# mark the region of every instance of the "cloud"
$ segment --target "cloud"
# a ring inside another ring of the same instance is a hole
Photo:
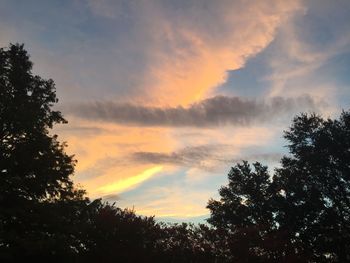
[[[282,155],[281,153],[273,153],[247,154],[232,155],[234,146],[232,145],[205,145],[201,146],[196,146],[188,147],[172,152],[135,152],[129,155],[131,159],[134,163],[145,164],[167,164],[192,168],[196,167],[203,170],[210,170],[214,171],[226,164],[232,164],[240,162],[243,160],[255,161],[260,160],[277,162],[281,159]]]
[[[184,148],[177,151],[169,152],[135,152],[130,154],[130,158],[132,162],[142,164],[164,164],[180,166],[187,167],[198,167],[205,170],[209,170],[213,169],[217,162],[223,162],[222,155],[218,152],[228,152],[228,148],[229,149],[233,147],[229,145],[202,145],[200,146],[193,146]]]
[[[150,216],[155,215],[158,217],[177,217],[186,218],[207,215],[208,211],[205,207],[207,202],[213,193],[205,189],[198,189],[195,191],[181,184],[181,181],[172,185],[165,186],[155,186],[151,189],[145,191],[134,197],[132,201],[127,201],[132,202],[137,213]],[[122,204],[128,200],[123,199],[121,203]]]
[[[105,23],[116,23],[116,36],[123,34],[122,38],[112,39],[111,47],[107,47],[108,57],[113,57],[111,65],[104,65],[96,70],[116,68],[113,81],[121,86],[128,87],[126,92],[130,97],[126,95],[122,99],[133,99],[154,106],[175,105],[181,105],[185,106],[202,99],[215,90],[217,86],[225,82],[227,78],[227,71],[242,68],[248,59],[257,54],[269,45],[274,38],[276,30],[287,20],[300,10],[300,1],[273,1],[273,4],[263,1],[226,0],[220,1],[202,0],[156,1],[115,1],[111,0],[95,1],[89,0],[88,5],[92,13],[99,19],[103,18]],[[129,71],[124,74],[118,74],[122,69],[127,67]],[[118,57],[114,54],[126,54]],[[110,82],[110,76],[104,83]],[[119,63],[115,68],[115,60]],[[129,86],[131,80],[134,86]]]
[[[217,150],[225,148],[230,146],[222,145],[206,145],[200,146],[187,147],[178,151],[168,153],[154,152],[134,152],[131,157],[134,161],[144,163],[154,163],[152,164],[162,163],[187,165],[191,162],[193,166],[195,161],[200,161],[214,155],[213,154],[218,151]]]
[[[116,194],[111,194],[103,196],[101,198],[106,201],[113,201],[111,202],[119,201],[121,199],[120,195]]]
[[[199,0],[160,1],[156,0],[140,1],[87,0],[83,1],[69,1],[52,9],[51,3],[41,5],[25,4],[20,9],[10,1],[2,5],[0,20],[2,27],[0,34],[0,41],[4,39],[25,42],[35,62],[35,71],[44,76],[53,78],[57,84],[59,96],[63,101],[75,101],[83,99],[102,99],[111,98],[115,101],[136,101],[153,106],[176,105],[186,106],[206,97],[214,91],[217,86],[225,82],[227,78],[227,71],[242,68],[249,58],[256,55],[269,45],[274,38],[277,30],[282,24],[300,10],[300,1],[282,1],[276,0],[271,4],[265,1],[225,0],[221,1]],[[39,10],[44,15],[40,16],[33,15]]]
[[[173,12],[172,5],[163,5],[155,7],[156,13],[150,12],[159,19],[146,24],[152,38],[152,50],[149,50],[149,55],[152,61],[144,80],[147,85],[147,93],[142,95],[148,99],[143,102],[159,105],[186,105],[202,99],[213,92],[215,88],[227,80],[227,71],[242,68],[248,59],[256,55],[269,45],[274,38],[276,30],[280,26],[300,8],[299,1],[288,2],[276,1],[272,5],[263,1],[248,2],[244,1],[212,1],[190,1],[185,7],[179,4],[178,12]]]
[[[161,172],[163,168],[162,166],[157,166],[150,168],[135,176],[124,179],[119,180],[100,187],[96,189],[96,194],[109,195],[119,193],[132,189],[136,187],[156,174]]]
[[[339,1],[336,6],[328,1],[314,1],[312,0],[305,3],[305,12],[296,15],[280,28],[269,54],[267,67],[271,69],[271,74],[265,79],[271,82],[270,96],[278,96],[282,94],[285,96],[294,96],[301,93],[309,94],[314,98],[326,98],[329,104],[337,104],[336,97],[339,91],[337,80],[332,74],[332,68],[336,71],[339,66],[339,62],[335,63],[337,56],[345,57],[350,51],[350,24],[342,22],[348,20],[350,14],[349,1]],[[327,116],[330,109],[327,109]]]
[[[175,107],[165,107],[167,108],[142,106],[131,104],[125,104],[110,102],[109,101],[88,103],[68,107],[65,111],[72,115],[85,119],[131,125],[142,126],[163,126],[184,127],[188,126],[197,127],[205,127],[225,125],[247,125],[255,123],[259,123],[268,122],[274,119],[288,117],[303,110],[316,110],[319,105],[310,96],[304,96],[293,98],[274,97],[268,100],[261,100],[245,99],[237,97],[216,96],[193,104],[186,108],[181,106]]]

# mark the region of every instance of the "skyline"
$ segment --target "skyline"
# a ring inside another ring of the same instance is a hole
[[[165,218],[190,220],[208,215],[206,204],[210,197],[217,197],[217,189],[226,183],[229,168],[240,160],[259,161],[273,169],[286,151],[284,147],[283,132],[289,125],[293,116],[301,112],[315,111],[327,117],[337,115],[342,109],[349,109],[350,17],[350,4],[346,1],[293,1],[274,1],[274,5],[264,1],[75,1],[2,1],[0,5],[0,44],[5,47],[11,42],[25,43],[34,64],[34,73],[55,80],[60,109],[69,123],[55,128],[54,132],[68,144],[68,153],[75,155],[78,162],[73,180],[84,187],[91,198],[102,197],[123,207],[134,207],[137,213]]]

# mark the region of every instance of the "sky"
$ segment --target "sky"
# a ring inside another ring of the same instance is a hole
[[[315,112],[325,117],[337,117],[343,109],[348,111],[350,104],[350,0],[264,1],[254,0],[63,0],[0,0],[0,47],[6,47],[10,43],[24,43],[34,63],[33,73],[55,81],[59,102],[56,106],[70,123],[55,127],[53,132],[68,144],[67,152],[74,155],[78,161],[73,181],[85,189],[90,199],[101,198],[123,208],[133,208],[137,213],[168,221],[201,221],[209,215],[206,205],[210,198],[218,198],[218,189],[227,183],[227,174],[232,166],[243,160],[258,161],[268,166],[271,172],[278,166],[281,156],[288,154],[282,132],[290,126],[293,117],[302,112]]]

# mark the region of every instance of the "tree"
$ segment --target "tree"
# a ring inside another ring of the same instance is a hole
[[[162,231],[160,225],[156,223],[153,217],[145,217],[136,215],[133,210],[125,209],[120,209],[113,204],[103,203],[98,199],[89,204],[87,220],[84,221],[86,227],[84,231],[86,235],[86,239],[85,245],[87,249],[85,253],[82,253],[81,261],[88,262],[149,262],[157,262],[158,251],[157,250],[157,242],[162,238]]]
[[[345,262],[350,260],[350,138],[350,112],[343,112],[339,119],[333,120],[329,119],[325,120],[314,114],[302,114],[294,119],[291,128],[283,135],[289,143],[290,155],[283,157],[281,161],[281,168],[276,169],[272,179],[267,172],[267,168],[255,163],[253,172],[247,162],[235,166],[229,174],[229,184],[221,188],[219,192],[221,197],[219,201],[209,200],[208,207],[212,214],[208,221],[217,229],[224,231],[220,238],[225,246],[229,249],[231,257],[239,262],[257,261],[270,262]]]
[[[95,200],[89,204],[89,208],[85,210],[88,214],[85,221],[85,232],[87,237],[85,244],[87,249],[79,259],[84,262],[147,262],[187,262],[191,263],[214,262],[218,258],[217,253],[214,253],[213,240],[212,234],[216,233],[206,225],[200,225],[197,227],[191,224],[173,224],[157,223],[153,217],[147,217],[136,215],[133,210],[121,209],[112,204],[104,203],[99,200]]]
[[[182,223],[180,224],[161,224],[161,237],[157,242],[157,262],[183,262],[196,263],[217,262],[221,262],[219,255],[221,254],[217,251],[213,241],[217,239],[212,238],[216,232],[211,228],[203,224],[196,226],[192,224]]]
[[[247,161],[242,164],[238,164],[232,168],[228,175],[229,184],[220,188],[219,193],[221,197],[220,200],[209,200],[208,207],[211,212],[211,217],[207,221],[223,233],[220,237],[224,247],[228,249],[227,257],[229,260],[241,262],[260,262],[268,258],[267,252],[264,244],[264,240],[273,227],[273,214],[269,202],[271,197],[270,188],[270,181],[267,168],[259,163],[253,163],[253,171]]]
[[[311,260],[319,262],[325,261],[336,262],[345,262],[350,260],[350,125],[350,112],[343,112],[338,120],[324,119],[314,114],[310,115],[303,114],[295,118],[290,130],[285,133],[285,137],[289,142],[289,148],[291,155],[283,158],[281,162],[282,167],[276,170],[274,177],[276,208],[276,219],[281,230],[288,234],[288,238],[295,244],[300,244],[296,249]]]
[[[76,190],[70,177],[73,173],[75,162],[73,158],[65,153],[65,144],[58,141],[56,135],[48,134],[54,124],[66,123],[60,112],[52,109],[53,105],[58,101],[55,94],[55,88],[53,80],[45,80],[38,76],[32,74],[32,63],[22,44],[11,45],[7,48],[0,48],[0,260],[12,260],[37,254],[57,254],[60,249],[66,253],[73,253],[79,248],[79,243],[75,238],[69,237],[72,229],[62,229],[72,224],[73,217],[77,216],[78,209],[72,208],[76,205],[82,204],[88,201],[83,198],[84,191]]]

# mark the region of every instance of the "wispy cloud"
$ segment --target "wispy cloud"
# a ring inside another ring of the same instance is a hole
[[[342,22],[349,18],[349,2],[345,1],[339,1],[336,5],[328,1],[312,1],[305,1],[305,11],[296,15],[281,27],[275,41],[268,64],[272,72],[266,79],[271,82],[270,96],[288,95],[292,95],[303,93],[309,94],[314,98],[327,98],[330,104],[334,104],[336,94],[339,90],[335,80],[324,77],[330,73],[321,69],[329,63],[334,63],[334,59],[340,55],[347,56],[350,51],[350,24]],[[332,67],[336,67],[336,62]]]
[[[156,174],[162,171],[163,167],[161,166],[157,166],[146,170],[139,174],[135,176],[120,180],[117,181],[100,187],[96,189],[96,193],[94,194],[105,195],[109,195],[123,192],[134,188],[141,184],[143,182],[149,179]]]
[[[214,171],[222,168],[224,164],[232,165],[243,160],[253,161],[262,160],[271,162],[278,162],[283,155],[280,153],[272,153],[248,154],[234,154],[233,145],[204,145],[202,146],[187,147],[177,151],[169,152],[135,152],[130,154],[131,162],[142,164],[166,164],[192,168],[196,167],[203,170]]]
[[[316,102],[309,96],[303,96],[295,98],[291,98],[275,97],[268,100],[259,100],[245,99],[237,97],[216,96],[193,104],[186,108],[181,106],[164,108],[156,107],[151,107],[129,104],[123,104],[111,102],[96,102],[70,106],[65,111],[80,118],[124,124],[144,126],[170,126],[181,127],[185,126],[200,127],[226,125],[247,125],[255,123],[268,122],[274,119],[287,117],[304,110],[315,110],[318,106]]]
[[[300,10],[300,1],[273,1],[273,5],[264,1],[244,1],[240,0],[232,1],[191,0],[167,1],[120,1],[104,0],[102,1],[88,1],[92,13],[109,21],[125,24],[129,33],[125,34],[119,51],[108,52],[108,56],[114,57],[118,54],[129,54],[128,58],[121,56],[116,59],[120,65],[116,74],[124,68],[128,67],[129,72],[114,79],[118,84],[128,86],[127,93],[132,94],[132,99],[151,105],[172,105],[187,105],[204,98],[218,86],[227,80],[227,71],[242,68],[249,58],[256,55],[270,44],[274,37],[278,27]],[[137,76],[136,81],[130,80],[129,76]],[[125,81],[133,81],[133,87]]]

